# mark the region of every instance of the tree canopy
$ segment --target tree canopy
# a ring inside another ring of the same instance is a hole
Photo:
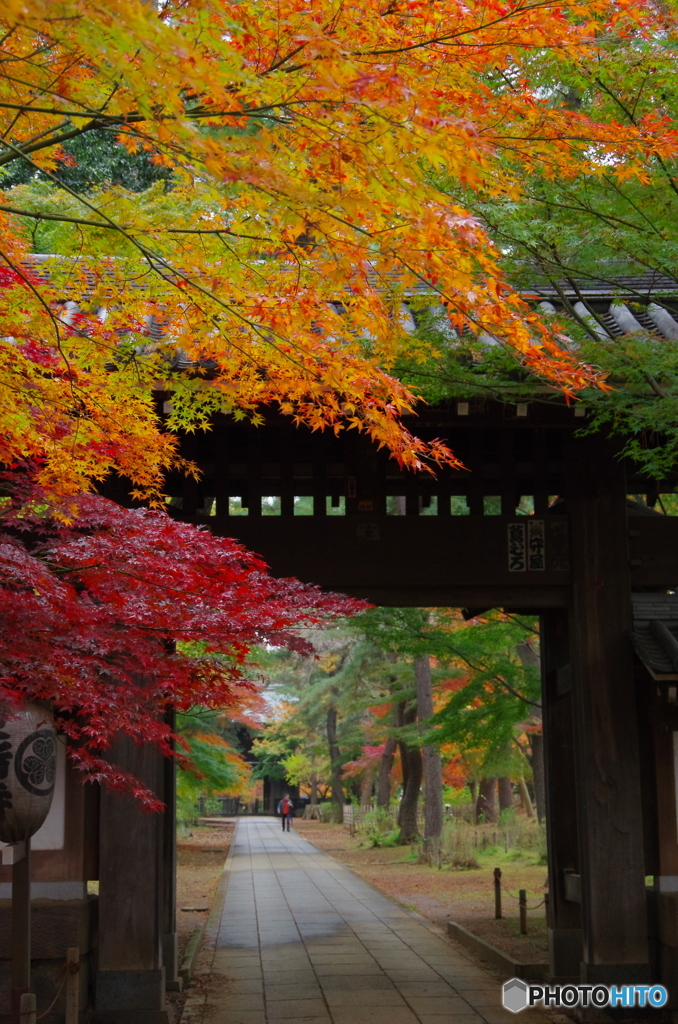
[[[237,749],[237,738],[230,735],[229,722],[224,720],[225,716],[201,708],[192,713],[177,715],[176,727],[182,742],[186,744],[191,766],[180,766],[177,775],[177,819],[183,823],[193,821],[200,798],[210,798],[216,795],[241,797],[247,794],[251,787],[251,770],[249,764]]]
[[[601,375],[561,346],[552,328],[522,302],[501,271],[502,254],[467,196],[517,202],[530,181],[573,183],[583,176],[642,181],[648,160],[669,161],[675,154],[676,136],[660,110],[620,120],[614,107],[555,104],[543,82],[573,65],[595,62],[603,46],[648,45],[671,30],[668,12],[650,1],[475,0],[434,5],[418,0],[385,5],[366,0],[355,6],[296,0],[227,4],[220,0],[113,0],[103,7],[88,0],[7,0],[0,20],[0,166],[10,173],[0,199],[2,421],[0,459],[35,458],[41,486],[73,494],[115,469],[141,493],[158,493],[163,471],[178,462],[174,430],[206,426],[215,410],[256,417],[261,404],[271,404],[313,428],[365,430],[407,467],[454,459],[443,444],[413,438],[399,418],[414,405],[415,395],[391,373],[400,351],[424,358],[428,349],[412,339],[400,314],[402,297],[422,289],[440,298],[455,331],[490,332],[523,364],[565,390],[601,382]],[[145,156],[167,175],[139,192],[139,176],[111,173],[77,181],[67,171],[79,142],[91,135]],[[172,393],[165,424],[160,421],[152,393]],[[38,258],[41,230],[53,258]]]
[[[168,723],[167,712],[186,712],[195,705],[211,708],[237,708],[253,698],[258,671],[249,651],[258,643],[312,654],[308,633],[312,626],[361,609],[363,604],[295,581],[272,579],[262,561],[233,540],[214,537],[205,530],[173,521],[164,511],[126,510],[99,496],[80,495],[71,526],[45,515],[45,502],[33,486],[5,500],[0,512],[0,702],[11,707],[29,700],[50,701],[58,728],[69,738],[69,758],[88,777],[115,786],[128,786],[153,807],[154,798],[105,757],[118,732],[157,746],[165,754],[185,761],[185,748]],[[194,743],[199,765],[204,749]]]
[[[286,778],[312,792],[320,783],[369,803],[375,791],[380,806],[387,806],[392,791],[404,801],[407,777],[422,748],[439,747],[442,764],[434,770],[458,797],[465,788],[468,802],[479,784],[500,777],[524,785],[524,776],[533,776],[538,806],[542,812],[542,735],[538,627],[534,617],[491,612],[466,623],[456,609],[375,608],[364,611],[339,626],[331,625],[313,634],[316,662],[302,660],[294,652],[280,651],[262,662],[263,676],[275,699],[254,750],[261,776]],[[418,661],[430,658],[433,666],[431,711],[416,707],[421,694],[416,679]],[[413,800],[415,819],[421,774],[417,775]]]
[[[498,193],[490,187],[472,190],[443,169],[436,177],[441,191],[479,216],[502,253],[502,265],[511,283],[535,301],[549,297],[558,307],[557,315],[546,315],[569,349],[607,373],[610,390],[588,388],[578,393],[594,429],[604,424],[626,440],[626,452],[643,465],[650,475],[661,479],[678,462],[678,397],[674,391],[678,356],[675,326],[658,334],[653,301],[677,314],[676,261],[678,254],[678,167],[674,155],[648,151],[635,175],[613,160],[602,160],[575,177],[553,176],[536,167],[525,179],[519,194]],[[542,98],[553,106],[598,120],[614,121],[621,136],[647,122],[663,123],[668,137],[675,134],[678,112],[676,84],[676,22],[659,32],[600,34],[595,48],[560,59],[543,50],[531,60],[532,84],[539,85]],[[419,317],[421,341],[429,344],[430,359],[425,363],[405,356],[397,369],[408,385],[421,387],[429,399],[436,402],[449,396],[493,398],[505,402],[550,401],[542,381],[519,366],[491,338],[459,337],[451,347],[440,317],[423,312]],[[627,305],[637,322],[624,332],[606,314],[606,300]],[[513,74],[506,74],[501,86],[510,95],[520,96],[524,84]],[[586,298],[588,288],[601,299]],[[510,151],[501,158],[513,162]]]

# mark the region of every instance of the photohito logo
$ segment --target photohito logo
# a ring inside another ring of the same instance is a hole
[[[667,989],[661,985],[615,985],[611,986],[595,985],[566,985],[562,986],[530,985],[515,977],[503,984],[502,1000],[504,1007],[514,1013],[539,1004],[561,1008],[583,1007],[592,1006],[597,1008],[612,1007],[622,1007],[661,1008],[667,1003]]]

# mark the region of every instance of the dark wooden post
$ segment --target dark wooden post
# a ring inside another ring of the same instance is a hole
[[[168,1024],[170,1019],[165,1004],[165,971],[162,965],[161,943],[163,922],[161,912],[163,881],[163,814],[144,812],[134,796],[104,789],[101,794],[100,823],[99,966],[96,983],[94,1024],[125,1024],[139,1019],[142,1011],[144,1024]],[[129,737],[120,737],[111,752],[111,760],[132,774],[162,798],[164,759],[151,744],[137,744]]]
[[[549,943],[549,974],[553,980],[578,980],[582,953],[581,907],[569,898],[565,888],[565,872],[579,874],[579,857],[572,706],[572,682],[567,609],[552,609],[542,614],[540,627],[542,684],[542,707],[545,748],[546,816],[549,886],[548,937]]]
[[[16,850],[18,858],[12,865],[12,919],[11,923],[12,945],[11,976],[12,1024],[19,1024],[21,1013],[21,999],[24,994],[29,992],[31,985],[31,896],[30,892],[31,870],[31,843],[30,838],[25,841],[23,856],[20,850]]]
[[[521,934],[527,934],[528,930],[527,925],[527,894],[525,889],[519,889],[519,914],[520,930]]]
[[[570,443],[567,503],[571,526],[574,605],[570,632],[583,930],[582,979],[591,982],[643,982],[649,980],[646,898],[637,716],[632,657],[629,639],[632,617],[624,470],[608,444],[573,439]]]
[[[167,989],[171,991],[181,991],[182,981],[178,973],[178,952],[176,922],[176,761],[166,757],[163,764],[163,789],[162,798],[166,807],[163,813],[162,887],[161,894],[162,960],[165,971]],[[175,729],[175,715],[172,711],[165,717],[170,728]]]
[[[495,919],[502,919],[502,907],[501,880],[502,872],[500,868],[495,867],[493,872],[494,878],[495,915]]]
[[[226,416],[222,414],[217,414],[214,419],[213,433],[214,437],[215,453],[214,458],[215,472],[214,476],[215,480],[216,515],[220,517],[227,517],[229,513],[230,502],[229,471],[229,447]]]

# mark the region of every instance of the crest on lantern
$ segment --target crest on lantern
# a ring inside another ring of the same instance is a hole
[[[0,841],[11,844],[24,841],[34,835],[43,824],[50,810],[56,775],[56,733],[51,714],[37,704],[28,704],[18,711],[0,708]]]

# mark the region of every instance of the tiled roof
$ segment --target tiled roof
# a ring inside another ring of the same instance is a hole
[[[636,593],[632,595],[634,627],[631,636],[634,647],[640,658],[655,679],[678,679],[678,594],[658,593]]]
[[[678,296],[678,282],[671,277],[652,272],[642,274],[620,275],[612,273],[608,278],[575,278],[557,280],[554,285],[549,281],[535,282],[520,290],[525,294],[533,294],[549,298],[558,297],[561,292],[573,299],[580,295],[586,298],[599,298],[608,299],[614,297],[625,298],[638,301],[667,296]]]
[[[553,282],[536,277],[518,291],[526,300],[538,305],[542,312],[585,324],[600,338],[612,338],[646,330],[660,338],[678,341],[678,281],[669,276],[651,272],[636,274],[615,273],[615,267],[600,264],[608,272],[605,277],[560,279]],[[48,263],[60,257],[33,255],[24,265],[49,277]],[[411,299],[428,296],[435,300],[436,291],[424,282],[418,282],[405,295]],[[150,318],[145,331],[151,340],[162,337],[162,327]],[[410,330],[416,325],[416,315],[403,304],[403,325]],[[176,358],[176,369],[185,369],[189,364],[179,353]],[[489,345],[497,344],[498,340],[484,333],[479,340]],[[167,268],[157,265],[158,273],[168,276]],[[86,259],[78,258],[69,261],[86,266]],[[132,288],[143,287],[132,282]],[[85,270],[84,280],[89,279]]]

